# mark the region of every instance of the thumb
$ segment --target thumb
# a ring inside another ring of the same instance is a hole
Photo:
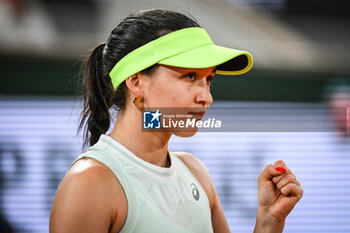
[[[286,167],[286,165],[284,161],[283,160],[279,160],[277,161],[273,164],[277,167]]]

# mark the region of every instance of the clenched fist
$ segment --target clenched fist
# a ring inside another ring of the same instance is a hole
[[[282,232],[284,226],[284,222],[287,216],[301,198],[303,194],[303,190],[300,183],[297,180],[295,176],[282,160],[277,160],[274,165],[270,164],[263,170],[258,179],[258,203],[259,203],[257,219],[257,224],[255,232]],[[273,229],[272,225],[276,227]],[[267,228],[264,230],[264,226]]]

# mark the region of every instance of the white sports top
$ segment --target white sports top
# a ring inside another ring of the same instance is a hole
[[[212,233],[211,213],[208,198],[203,188],[184,163],[175,155],[169,151],[171,166],[167,168],[157,166],[142,160],[110,136],[102,134],[98,142],[77,158],[75,162],[80,159],[88,157],[100,161],[111,169],[123,188],[127,199],[128,207],[128,211],[126,220],[120,232],[141,233]]]

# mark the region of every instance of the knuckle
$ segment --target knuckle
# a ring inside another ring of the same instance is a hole
[[[301,199],[304,193],[303,189],[301,188],[300,187],[297,193],[299,194],[296,195],[299,201]]]
[[[294,188],[294,184],[292,183],[287,183],[289,184],[285,185],[286,189],[290,190]]]
[[[286,193],[284,192],[289,192],[290,191],[290,187],[287,185],[285,186],[280,189],[282,191],[280,192]]]
[[[290,182],[295,181],[296,181],[296,177],[292,174],[288,174],[287,177],[288,181],[292,181]]]

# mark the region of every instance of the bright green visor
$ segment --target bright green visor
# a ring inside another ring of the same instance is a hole
[[[206,68],[216,66],[216,73],[224,75],[236,75],[245,73],[249,71],[253,64],[253,60],[251,54],[247,52],[219,46],[214,44],[210,37],[204,29],[199,27],[191,27],[172,32],[150,42],[134,50],[125,56],[117,63],[109,74],[111,78],[114,89],[117,89],[119,85],[129,77],[157,63],[172,66],[186,68]]]

